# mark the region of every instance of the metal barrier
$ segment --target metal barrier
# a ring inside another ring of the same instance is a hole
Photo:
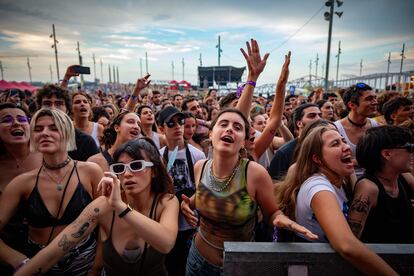
[[[273,275],[303,276],[314,275],[333,275],[337,276],[346,275],[362,275],[355,268],[348,263],[327,244],[323,243],[271,243],[249,242],[224,242],[224,275],[229,276],[258,275],[262,276]],[[414,275],[414,245],[402,244],[367,244],[368,247],[380,256],[401,275]]]

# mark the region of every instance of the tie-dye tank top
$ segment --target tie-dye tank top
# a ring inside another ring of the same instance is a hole
[[[247,182],[246,173],[249,160],[241,158],[239,167],[234,177],[227,187],[222,191],[218,192],[211,189],[211,173],[212,160],[208,160],[203,167],[201,178],[196,190],[195,206],[200,216],[200,232],[202,239],[212,246],[221,249],[223,245],[222,241],[253,241],[257,204],[249,195],[246,186]]]

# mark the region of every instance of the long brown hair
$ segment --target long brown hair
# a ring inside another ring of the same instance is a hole
[[[302,183],[314,174],[320,172],[320,165],[315,162],[312,157],[315,156],[324,163],[323,161],[322,152],[323,143],[322,136],[326,131],[332,130],[332,126],[319,126],[311,130],[310,132],[302,142],[296,161],[296,163],[293,169],[289,171],[284,181],[280,183],[278,183],[275,189],[275,195],[278,206],[287,216],[293,219],[295,218],[295,212],[297,196]]]

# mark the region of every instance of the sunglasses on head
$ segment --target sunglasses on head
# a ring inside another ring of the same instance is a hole
[[[355,91],[360,90],[368,90],[369,88],[367,84],[363,83],[357,83],[354,88]]]
[[[401,149],[405,149],[406,150],[410,153],[414,153],[414,143],[406,143],[405,145],[397,147],[397,148]]]
[[[166,123],[167,127],[169,128],[173,128],[176,124],[177,123],[181,126],[185,124],[185,120],[184,118],[180,118],[175,120],[172,119],[167,122]]]
[[[125,172],[127,168],[132,172],[138,172],[143,170],[148,167],[152,167],[154,164],[151,162],[150,162],[143,160],[136,160],[129,163],[115,163],[111,165],[110,166],[110,171],[117,175],[125,173]]]

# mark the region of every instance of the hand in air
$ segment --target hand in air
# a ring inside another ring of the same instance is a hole
[[[97,191],[102,193],[103,197],[104,195],[108,201],[109,205],[113,207],[114,208],[122,203],[121,193],[120,188],[120,182],[116,175],[111,172],[104,172],[104,176],[101,180],[98,185]]]
[[[65,77],[68,77],[68,79],[71,77],[75,76],[79,76],[79,73],[76,73],[74,68],[79,65],[72,65],[68,67],[66,71]]]
[[[252,78],[257,79],[264,69],[266,64],[266,62],[269,56],[269,53],[265,54],[262,60],[260,53],[259,46],[256,40],[252,39],[251,39],[250,43],[246,41],[247,53],[246,53],[244,49],[240,48],[240,50],[245,58],[247,63],[249,74]]]
[[[150,74],[147,74],[147,75],[143,77],[138,79],[136,83],[135,90],[139,90],[140,91],[145,88],[148,87],[151,81],[150,79],[149,81]]]
[[[289,75],[289,69],[291,54],[290,50],[286,56],[285,54],[285,61],[282,67],[282,70],[280,78],[280,82],[282,83],[286,83],[288,79]]]

